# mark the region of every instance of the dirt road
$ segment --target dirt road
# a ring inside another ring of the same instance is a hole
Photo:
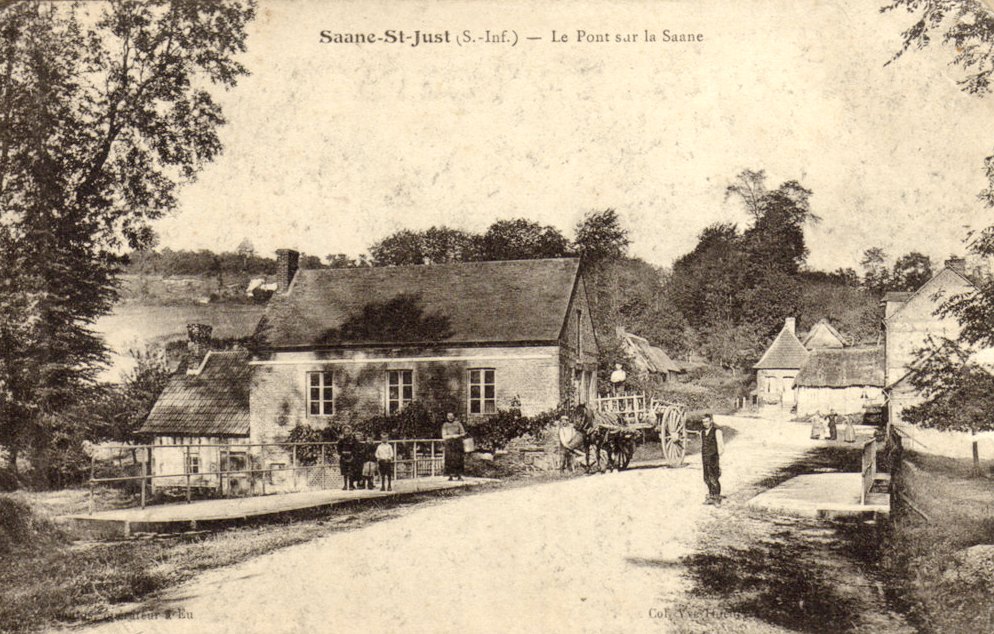
[[[669,631],[667,610],[682,598],[685,585],[680,558],[691,553],[703,520],[728,510],[702,505],[706,493],[697,456],[683,469],[638,469],[462,497],[441,504],[405,511],[403,516],[276,552],[230,568],[214,571],[170,592],[163,603],[130,619],[111,622],[86,632],[264,632],[395,631],[424,632]],[[723,456],[723,485],[727,493],[765,476],[799,456],[810,444],[802,426],[747,419],[719,418],[718,424],[738,430]]]

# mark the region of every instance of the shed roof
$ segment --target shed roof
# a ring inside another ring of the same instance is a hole
[[[260,332],[270,347],[325,347],[382,344],[554,342],[559,339],[579,274],[579,261],[574,258],[549,259],[341,269],[299,270],[287,292],[271,299]]]
[[[810,353],[801,343],[790,326],[785,324],[775,339],[753,369],[798,369],[803,366]]]
[[[839,388],[861,386],[884,387],[884,355],[882,346],[872,347],[832,349],[819,349],[813,350],[808,360],[795,379],[795,386],[800,387],[824,387]]]
[[[249,389],[251,368],[248,364],[250,353],[243,351],[211,352],[207,354],[200,367],[192,373],[172,377],[142,426],[136,433],[208,436],[247,436],[249,432]]]
[[[652,373],[682,372],[683,368],[671,359],[663,349],[651,345],[647,339],[624,331],[622,335],[628,344],[629,348],[632,353],[634,362],[639,369]]]
[[[882,301],[886,303],[889,302],[905,302],[915,293],[908,291],[889,291],[884,294]]]

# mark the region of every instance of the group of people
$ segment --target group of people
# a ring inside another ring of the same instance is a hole
[[[838,439],[838,428],[841,420],[845,426],[843,440],[848,443],[853,443],[856,439],[855,429],[853,421],[851,417],[844,417],[831,410],[827,417],[823,416],[821,412],[817,412],[812,419],[812,424],[810,438],[820,440],[822,439],[834,441]]]
[[[379,444],[367,440],[362,432],[354,432],[350,426],[345,426],[337,447],[339,457],[341,474],[344,482],[342,490],[375,489],[375,479],[379,474],[381,491],[392,491],[394,449],[388,438],[387,432],[382,432]]]
[[[380,491],[391,491],[394,471],[395,451],[387,432],[381,432],[379,443],[367,439],[363,433],[354,431],[352,427],[345,425],[337,445],[341,473],[344,482],[342,490],[375,489],[375,478],[380,477]],[[465,442],[468,437],[467,433],[461,422],[450,411],[441,427],[441,437],[444,443],[444,474],[451,480],[463,480],[465,469]]]

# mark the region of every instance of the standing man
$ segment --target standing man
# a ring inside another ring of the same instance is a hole
[[[615,367],[610,376],[610,381],[612,386],[613,394],[616,395],[624,391],[624,385],[627,378],[626,373],[620,363],[616,363]]]
[[[708,413],[703,416],[702,453],[703,476],[708,489],[708,494],[705,500],[706,504],[720,505],[721,496],[720,475],[720,456],[724,450],[722,431],[715,427],[712,414]]]

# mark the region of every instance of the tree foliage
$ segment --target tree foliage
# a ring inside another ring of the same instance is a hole
[[[70,3],[24,0],[0,10],[0,243],[3,261],[0,282],[8,298],[2,309],[0,329],[9,342],[0,352],[0,439],[12,455],[28,444],[43,446],[47,438],[46,423],[67,409],[93,381],[105,354],[104,345],[89,327],[97,317],[107,312],[115,299],[115,275],[122,260],[116,255],[123,246],[138,248],[152,244],[151,221],[174,209],[179,184],[190,180],[222,150],[217,132],[225,119],[211,91],[232,87],[246,71],[234,58],[244,50],[245,26],[254,14],[253,6],[234,0],[211,2],[153,0],[145,2]]]
[[[765,171],[743,170],[726,190],[726,196],[740,200],[752,220],[742,232],[736,225],[728,223],[715,224],[703,230],[694,249],[676,261],[669,287],[669,297],[689,326],[699,333],[703,349],[713,361],[732,366],[754,360],[768,338],[778,331],[786,315],[796,315],[800,307],[803,288],[800,277],[808,252],[804,234],[804,225],[819,220],[810,207],[811,192],[796,181],[786,181],[774,189],[767,188]]]

